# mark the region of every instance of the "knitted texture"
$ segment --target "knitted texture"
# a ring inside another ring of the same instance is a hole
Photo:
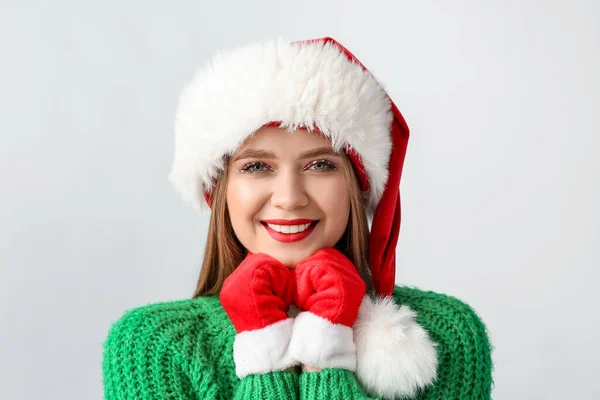
[[[247,376],[241,380],[236,376],[232,350],[236,332],[216,295],[192,299],[152,304],[128,311],[112,325],[105,340],[102,366],[105,400],[146,399],[177,399],[181,400],[200,399],[262,399],[307,400],[330,399],[369,399],[353,372],[341,369],[326,369],[320,372],[304,373],[289,371]],[[492,385],[491,349],[485,326],[472,308],[454,297],[407,287],[395,287],[394,298],[397,304],[406,304],[417,313],[417,322],[429,331],[431,340],[436,343],[439,361],[437,380],[415,398],[422,400],[463,399],[489,399]]]
[[[335,400],[358,399],[373,399],[366,395],[363,389],[360,385],[353,372],[342,369],[325,369],[320,372],[304,373],[300,376],[300,400],[316,400],[324,399]]]

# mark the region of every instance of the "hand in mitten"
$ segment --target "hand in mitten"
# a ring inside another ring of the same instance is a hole
[[[236,367],[236,374],[240,379],[250,374],[258,374],[285,369],[298,363],[289,354],[288,348],[293,326],[293,318],[288,318],[287,313],[295,292],[295,282],[293,272],[277,260],[265,254],[254,254],[250,253],[229,277],[225,280],[220,295],[222,305],[232,322],[237,332],[234,342],[233,354]]]
[[[344,368],[352,371],[356,371],[356,348],[353,338],[353,326],[366,291],[366,286],[352,262],[338,250],[331,248],[323,248],[299,263],[295,268],[296,286],[295,304],[303,311],[295,319],[289,353],[302,364],[318,368]]]

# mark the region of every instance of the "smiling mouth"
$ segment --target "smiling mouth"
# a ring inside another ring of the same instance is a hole
[[[261,221],[262,225],[271,229],[279,233],[286,234],[292,234],[301,233],[315,226],[320,220],[316,220],[311,222],[306,223],[294,224],[285,223],[285,224],[279,223],[281,224],[270,223],[265,221]]]
[[[303,224],[291,225],[280,225],[268,223],[262,220],[261,223],[265,228],[268,234],[276,241],[287,243],[299,241],[304,239],[310,235],[314,230],[319,221],[319,220]]]

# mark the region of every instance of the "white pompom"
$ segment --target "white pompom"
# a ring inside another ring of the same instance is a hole
[[[389,399],[397,397],[413,397],[418,393],[419,389],[431,384],[436,377],[438,361],[434,343],[430,341],[428,333],[424,328],[415,321],[416,313],[406,305],[398,306],[391,297],[373,299],[367,295],[363,300],[354,327],[354,337],[357,347],[357,377],[365,389],[369,394]]]

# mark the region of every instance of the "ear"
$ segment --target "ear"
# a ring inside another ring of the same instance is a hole
[[[434,343],[430,341],[428,333],[423,327],[416,322],[416,313],[406,305],[397,306],[392,297],[381,298],[377,297],[373,299],[367,295],[363,299],[354,327],[354,337],[357,347],[357,377],[369,394],[391,399],[399,396],[412,397],[418,394],[419,390],[431,384],[436,378],[438,361]]]

